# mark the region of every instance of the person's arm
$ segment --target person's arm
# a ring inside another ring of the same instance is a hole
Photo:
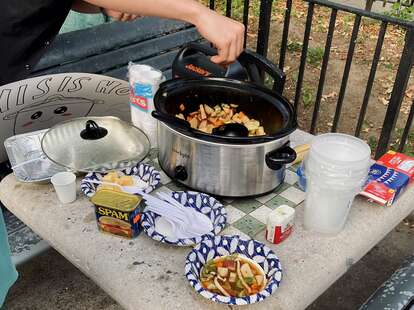
[[[90,14],[94,14],[101,13],[101,11],[99,7],[97,6],[81,0],[77,0],[73,2],[71,9],[77,12],[81,13]]]
[[[80,13],[91,14],[103,13],[108,16],[118,21],[128,21],[136,19],[138,15],[126,13],[119,12],[114,10],[104,9],[90,3],[86,2],[82,0],[77,0],[73,2],[71,9],[75,11]]]
[[[225,64],[233,62],[243,50],[244,36],[244,28],[243,24],[221,15],[211,10],[194,0],[94,0],[84,0],[87,2],[98,7],[102,7],[111,10],[139,15],[154,16],[185,21],[195,25],[202,36],[218,48],[218,55],[212,57],[212,61]]]

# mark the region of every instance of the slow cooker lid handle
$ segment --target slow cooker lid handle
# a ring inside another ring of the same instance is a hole
[[[291,163],[295,160],[297,156],[296,151],[289,146],[285,145],[275,150],[271,151],[265,155],[265,161],[268,167],[273,170],[278,170],[282,168],[282,166]]]
[[[244,80],[248,79],[247,72],[246,70],[237,60],[233,63],[225,67],[221,65],[211,62],[210,57],[218,54],[218,50],[206,44],[191,42],[186,45],[181,49],[179,51],[172,64],[172,70],[174,78],[181,77],[225,77],[240,80]],[[198,65],[194,63],[188,63],[191,56],[197,54],[197,62],[201,62]]]
[[[285,73],[280,69],[272,62],[265,57],[261,55],[250,50],[246,49],[239,57],[238,59],[242,66],[246,68],[250,79],[253,83],[265,86],[264,82],[264,78],[263,72],[269,74],[272,78],[274,82],[273,83],[272,89],[280,94],[283,93],[286,77]]]

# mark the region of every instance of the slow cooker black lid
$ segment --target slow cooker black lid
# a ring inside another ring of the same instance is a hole
[[[167,81],[161,84],[154,100],[155,109],[160,113],[165,115],[172,116],[180,112],[179,107],[183,98],[187,99],[186,112],[190,113],[198,109],[199,100],[212,106],[220,103],[219,97],[225,96],[223,102],[239,104],[239,108],[252,118],[261,120],[264,116],[267,120],[265,123],[261,122],[268,133],[270,127],[274,126],[273,121],[276,122],[274,110],[280,113],[282,123],[279,129],[271,130],[266,136],[248,137],[225,137],[212,134],[208,134],[198,130],[177,124],[166,124],[184,134],[211,142],[235,144],[254,144],[267,142],[282,138],[290,134],[297,128],[296,115],[295,110],[288,100],[279,94],[265,87],[251,83],[224,78],[198,78],[196,79],[176,79]],[[232,101],[231,98],[249,98],[250,102],[245,100],[241,103]],[[263,117],[257,117],[261,112]],[[194,104],[191,98],[196,99]],[[189,109],[188,104],[193,107]],[[273,113],[269,112],[273,109]]]

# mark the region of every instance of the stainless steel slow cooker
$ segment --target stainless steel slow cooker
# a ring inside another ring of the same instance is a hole
[[[229,79],[209,78],[188,80],[177,79],[162,83],[155,97],[155,110],[153,115],[160,120],[158,131],[159,159],[160,166],[173,179],[193,189],[221,196],[235,197],[261,195],[271,191],[283,182],[285,174],[285,165],[291,162],[297,157],[293,149],[289,147],[289,134],[295,130],[297,126],[294,110],[287,100],[277,93],[262,86],[251,83]],[[220,103],[236,103],[239,110],[260,121],[268,135],[255,137],[226,137],[205,133],[191,128],[183,121],[173,116],[180,112],[179,107],[182,103],[187,107],[186,114],[196,111],[201,103],[207,103],[213,106]]]

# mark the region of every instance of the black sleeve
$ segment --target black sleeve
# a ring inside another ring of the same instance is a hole
[[[72,0],[0,0],[0,85],[26,78],[44,53],[52,40],[56,36],[68,13],[72,4]]]

